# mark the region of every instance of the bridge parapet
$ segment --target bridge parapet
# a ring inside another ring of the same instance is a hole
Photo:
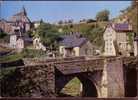
[[[127,65],[131,64],[131,65],[135,64],[137,68],[138,66],[138,56],[134,57],[123,57],[123,64]]]
[[[102,59],[97,59],[99,60],[96,59],[94,60],[85,60],[81,61],[83,60],[79,61],[74,61],[66,62],[62,63],[64,62],[60,63],[54,63],[54,66],[59,70],[65,74],[71,74],[85,72],[89,72],[90,71],[91,72],[95,70],[103,70],[104,64],[104,60]]]
[[[49,58],[45,59],[39,59],[35,58],[37,59],[27,58],[23,59],[25,64],[28,65],[32,65],[35,64],[33,65],[38,64],[45,64],[50,63],[61,62],[70,61],[74,61],[78,60],[76,61],[80,60],[84,60],[86,58],[83,56],[79,57],[74,57],[60,58],[51,58],[47,59]]]

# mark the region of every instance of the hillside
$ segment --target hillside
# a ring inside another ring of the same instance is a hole
[[[100,47],[101,49],[103,46],[103,42],[104,44],[103,39],[103,34],[104,28],[107,24],[109,22],[92,22],[90,23],[82,23],[76,24],[62,25],[57,26],[60,32],[64,34],[67,34],[71,32],[80,32],[83,36],[88,38],[92,43]]]
[[[138,10],[136,6],[135,8],[133,8],[129,10],[128,11],[126,14],[128,16],[132,23],[134,32],[136,32],[138,36],[138,12],[137,14]],[[125,14],[124,13],[124,15],[125,15]]]
[[[138,36],[138,12],[137,14],[138,10],[137,6],[131,6],[133,5],[130,6],[120,12],[122,12],[122,14],[115,18],[114,21],[120,19],[125,18],[123,17],[127,16],[129,20],[132,25],[134,32],[137,33]]]

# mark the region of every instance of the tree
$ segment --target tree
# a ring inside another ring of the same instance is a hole
[[[4,32],[2,31],[0,31],[0,32],[0,38],[4,38],[4,37],[8,35]]]
[[[38,28],[37,28],[35,33],[34,36],[36,37],[40,37],[42,43],[46,45],[48,47],[56,47],[54,46],[58,44],[54,44],[58,42],[55,41],[58,41],[60,36],[60,35],[57,28],[55,26],[48,23],[44,23],[42,22]]]
[[[28,31],[27,32],[27,33],[29,37],[33,37],[33,32],[34,31],[30,30]]]
[[[108,21],[109,20],[109,16],[110,12],[108,10],[105,10],[98,12],[96,16],[96,20],[99,21]]]
[[[87,22],[87,23],[91,23],[96,21],[92,19],[88,19]]]
[[[94,28],[89,29],[91,28],[89,28],[85,34],[84,32],[84,36],[88,38],[92,43],[100,47],[100,46],[104,45],[103,42],[104,44],[103,35],[103,30],[104,32],[103,28],[96,27]]]
[[[61,20],[57,23],[61,25],[62,23],[63,25],[63,21]]]
[[[73,21],[71,18],[69,21],[68,19],[68,23],[71,23],[72,25]]]

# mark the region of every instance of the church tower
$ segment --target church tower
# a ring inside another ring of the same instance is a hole
[[[21,12],[25,15],[23,16],[27,16],[27,13],[25,7],[23,5]]]

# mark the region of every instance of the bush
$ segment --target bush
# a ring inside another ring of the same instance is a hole
[[[0,62],[10,62],[15,61],[21,59],[22,59],[23,55],[22,57],[22,54],[16,53],[17,54],[8,55],[0,57]]]
[[[111,13],[107,10],[103,10],[103,11],[98,12],[96,16],[97,21],[108,21],[109,19],[109,13]]]
[[[46,52],[41,50],[28,49],[24,49],[22,53],[24,58],[29,58],[42,57],[46,57]]]
[[[0,38],[2,38],[6,36],[7,36],[7,34],[3,32],[0,32]]]

